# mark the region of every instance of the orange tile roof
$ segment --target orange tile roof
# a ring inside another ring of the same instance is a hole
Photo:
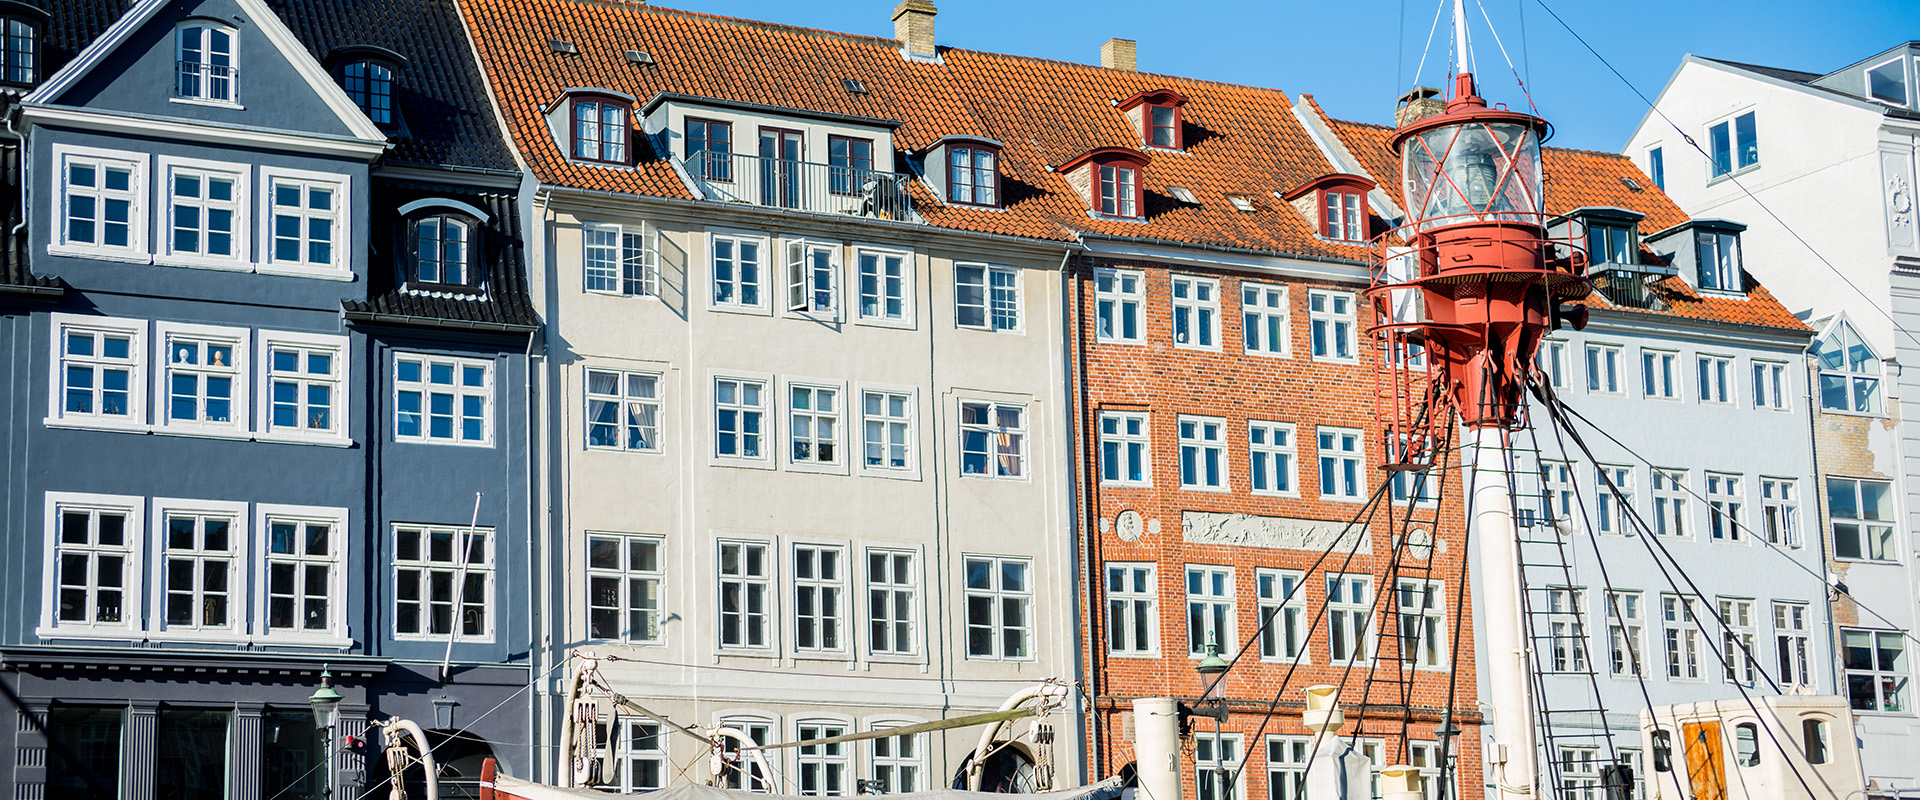
[[[570,88],[606,88],[645,100],[663,92],[900,121],[895,145],[911,153],[955,133],[1001,141],[1004,210],[947,206],[914,189],[928,223],[947,228],[1064,241],[1084,233],[1198,243],[1313,256],[1365,259],[1365,247],[1322,241],[1296,211],[1273,195],[1333,170],[1292,114],[1289,97],[1275,90],[960,49],[942,49],[942,63],[907,62],[894,41],[602,0],[465,0],[462,5],[512,137],[540,181],[564,186],[680,198],[690,197],[667,163],[655,157],[633,169],[613,169],[570,162],[549,134],[541,110]],[[1150,151],[1152,163],[1144,169],[1145,221],[1095,219],[1063,175],[1048,168],[1099,147],[1141,148],[1139,134],[1114,104],[1144,90],[1167,89],[1185,95],[1186,151]],[[629,48],[651,53],[655,66],[635,66],[623,58]],[[1183,204],[1167,195],[1170,184],[1192,190],[1199,204]],[[1237,211],[1225,198],[1229,193],[1252,197],[1256,212]],[[548,46],[550,38],[572,42],[579,55],[557,55]],[[843,89],[843,78],[859,79],[869,92],[854,96]]]

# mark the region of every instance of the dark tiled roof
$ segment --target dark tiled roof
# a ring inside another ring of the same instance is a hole
[[[1706,57],[1699,57],[1704,60],[1732,67],[1767,77],[1803,85],[1808,88],[1859,101],[1871,102],[1866,98],[1826,86],[1811,83],[1826,76],[1821,74]],[[1907,109],[1890,106],[1880,106],[1885,115],[1911,119],[1920,119],[1920,113]]]
[[[369,301],[343,303],[348,318],[365,321],[518,332],[530,331],[540,324],[528,296],[525,246],[513,190],[452,190],[448,185],[388,180],[378,182],[373,186],[374,230],[370,256]],[[408,291],[399,286],[399,270],[405,253],[399,233],[404,222],[398,213],[399,206],[423,198],[449,198],[473,205],[491,216],[475,249],[487,265],[486,296],[479,298],[453,297]]]
[[[1291,113],[1292,102],[1281,91],[952,48],[941,50],[942,63],[906,62],[897,42],[625,3],[566,0],[470,0],[462,5],[518,150],[541,180],[556,185],[675,198],[690,196],[670,165],[656,158],[625,170],[569,162],[549,133],[541,110],[573,87],[612,89],[644,100],[663,92],[900,121],[896,147],[912,154],[949,135],[982,136],[1005,144],[1000,163],[1006,208],[997,210],[950,206],[935,201],[914,183],[916,204],[932,226],[1064,242],[1083,233],[1361,260],[1365,248],[1322,240],[1293,208],[1273,196],[1333,170]],[[1153,88],[1186,95],[1183,153],[1151,149],[1143,174],[1146,220],[1095,219],[1065,176],[1051,168],[1099,147],[1141,148],[1140,137],[1113,103]],[[1166,195],[1169,184],[1188,188],[1200,202],[1189,206]],[[629,48],[651,53],[654,66],[635,66],[623,58]],[[1255,212],[1237,211],[1225,197],[1230,193],[1251,197]],[[556,39],[574,43],[578,55],[556,55],[547,43]],[[870,91],[851,95],[842,85],[847,77],[861,81]]]
[[[397,52],[409,59],[410,64],[394,73],[395,102],[405,129],[390,133],[394,146],[388,161],[513,171],[518,168],[498,131],[482,77],[473,60],[454,0],[265,0],[322,64],[338,48],[368,44]]]

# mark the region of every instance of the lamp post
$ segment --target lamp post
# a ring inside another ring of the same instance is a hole
[[[331,797],[333,774],[331,766],[333,736],[333,713],[343,697],[332,685],[332,676],[324,663],[319,686],[308,699],[316,724],[316,735],[320,738],[321,748],[320,754],[322,773],[322,797]]]
[[[1230,800],[1231,793],[1230,789],[1231,773],[1225,765],[1225,755],[1222,749],[1221,727],[1227,715],[1226,699],[1224,693],[1225,676],[1231,665],[1220,656],[1220,648],[1213,633],[1209,631],[1205,647],[1205,655],[1194,667],[1204,683],[1203,703],[1213,705],[1215,728],[1213,742],[1217,796],[1209,798],[1206,793],[1200,793],[1200,800]]]

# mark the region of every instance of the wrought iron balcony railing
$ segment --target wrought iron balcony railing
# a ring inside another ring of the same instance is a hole
[[[843,215],[920,223],[907,189],[911,176],[858,167],[817,163],[733,153],[695,151],[680,163],[705,199],[786,209],[808,213]]]

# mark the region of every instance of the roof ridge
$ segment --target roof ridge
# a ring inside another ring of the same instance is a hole
[[[1161,73],[1116,69],[1088,63],[1042,57],[958,47],[944,47],[943,51],[968,53],[991,57],[1060,65],[1092,71],[1163,78],[1194,83],[1278,94],[1292,106],[1292,96],[1282,89],[1234,82]]]
[[[745,28],[823,36],[865,44],[876,44],[889,45],[897,49],[899,43],[896,39],[866,35],[774,22],[651,5],[645,0],[561,0],[561,2],[583,5],[613,6],[646,13],[659,13],[663,15],[703,20]]]

